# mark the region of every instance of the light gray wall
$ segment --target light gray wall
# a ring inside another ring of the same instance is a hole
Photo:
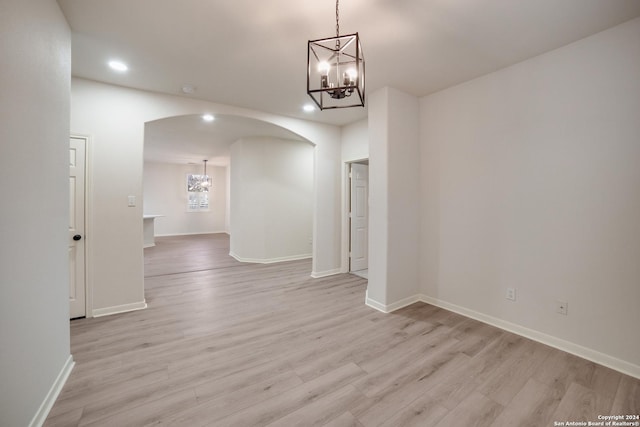
[[[314,147],[305,142],[256,137],[238,140],[231,147],[231,186],[230,251],[236,258],[247,261],[264,262],[310,257],[313,219]]]
[[[210,209],[206,212],[187,212],[186,174],[203,174],[203,165],[187,165],[145,162],[144,167],[144,214],[165,215],[155,219],[155,235],[160,236],[190,234],[217,233],[226,232],[227,168],[208,165],[207,174],[212,180],[212,188],[210,192]]]
[[[607,356],[610,362],[640,373],[640,345],[637,328],[640,323],[640,109],[640,18],[503,70],[421,99],[421,280],[422,292],[432,298],[540,332]],[[554,313],[556,300],[568,301],[568,317]],[[505,300],[506,287],[517,288],[517,302]]]
[[[52,0],[5,0],[0,8],[0,93],[0,195],[3,205],[0,216],[0,426],[25,426],[30,424],[70,357],[68,289],[68,213],[70,49],[70,30],[56,2]]]
[[[176,96],[153,93],[73,78],[71,104],[71,132],[90,136],[92,148],[90,159],[92,166],[92,196],[90,204],[92,215],[88,225],[93,237],[89,263],[92,267],[88,277],[93,291],[93,311],[107,312],[125,308],[135,309],[144,306],[142,232],[143,164],[144,127],[146,122],[174,116],[205,113],[235,115],[269,122],[287,129],[316,144],[315,152],[314,187],[313,261],[312,266],[314,274],[321,275],[339,271],[340,261],[340,131],[338,127]],[[136,207],[127,207],[128,195],[136,196],[139,202]]]
[[[415,297],[419,288],[418,262],[420,213],[419,208],[419,158],[418,154],[419,136],[419,103],[417,98],[391,88],[384,88],[369,96],[369,282],[367,292],[367,303],[384,311],[391,310],[405,299]]]
[[[351,162],[359,160],[368,159],[369,155],[368,126],[368,119],[364,119],[345,126],[341,127],[342,161],[345,162]]]

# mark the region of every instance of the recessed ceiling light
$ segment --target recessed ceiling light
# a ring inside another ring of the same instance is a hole
[[[214,120],[214,116],[210,114],[206,114],[202,116],[202,118],[204,121],[211,122]]]
[[[311,104],[306,104],[303,106],[303,110],[306,112],[311,112],[315,110],[315,107]]]
[[[186,84],[182,86],[182,92],[186,94],[191,94],[195,93],[196,89],[197,88],[193,85],[189,84]]]
[[[109,61],[108,65],[114,70],[120,72],[125,72],[128,70],[128,66],[124,63],[120,61],[114,60],[110,61]]]

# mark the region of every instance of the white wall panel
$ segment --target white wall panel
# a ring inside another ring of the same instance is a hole
[[[68,260],[69,191],[69,101],[71,62],[70,31],[56,1],[9,0],[2,2],[0,17],[0,89],[0,197],[2,201],[0,218],[0,425],[17,426],[38,425],[43,421],[71,367],[69,328],[69,269]]]
[[[240,259],[251,260],[258,262],[269,262],[277,260],[309,257],[311,253],[312,226],[313,222],[313,183],[314,147],[309,143],[256,137],[238,140],[231,146],[231,253]]]
[[[640,166],[640,115],[640,18],[535,58],[421,99],[421,270],[422,293],[432,298],[538,331],[630,363],[640,372],[640,345],[636,329],[640,322],[640,262]],[[556,300],[568,301],[568,316],[555,313]],[[505,299],[506,287],[517,288],[517,302]]]

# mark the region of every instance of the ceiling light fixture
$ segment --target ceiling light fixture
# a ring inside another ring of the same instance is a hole
[[[108,65],[114,70],[120,72],[125,72],[128,70],[128,66],[124,63],[120,61],[114,60],[108,62]]]
[[[336,36],[327,38],[308,41],[307,82],[307,92],[321,110],[327,109],[344,108],[360,106],[365,107],[365,80],[364,59],[360,39],[358,33],[341,36],[339,32],[339,0],[336,0]]]
[[[213,115],[209,114],[206,114],[202,116],[202,119],[207,122],[211,122],[214,121],[215,117]]]
[[[209,160],[203,160],[204,164],[204,173],[202,176],[201,182],[201,186],[206,189],[210,188],[212,184],[212,180],[208,177],[207,172],[207,161]]]
[[[181,89],[184,94],[192,94],[196,92],[196,88],[194,85],[188,84],[184,84]]]

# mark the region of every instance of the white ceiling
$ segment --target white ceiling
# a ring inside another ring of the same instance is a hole
[[[326,0],[58,0],[72,29],[72,72],[76,76],[134,88],[191,97],[288,116],[341,125],[366,117],[366,107],[306,113],[300,108],[311,100],[306,93],[307,40],[335,35],[335,1]],[[417,96],[423,96],[488,73],[562,46],[636,17],[640,15],[640,0],[343,0],[340,4],[340,34],[360,32],[366,64],[367,94],[385,86],[391,86]],[[125,74],[114,73],[105,64],[115,57],[128,63],[130,70]],[[198,88],[193,95],[185,95],[180,90],[185,83]]]

